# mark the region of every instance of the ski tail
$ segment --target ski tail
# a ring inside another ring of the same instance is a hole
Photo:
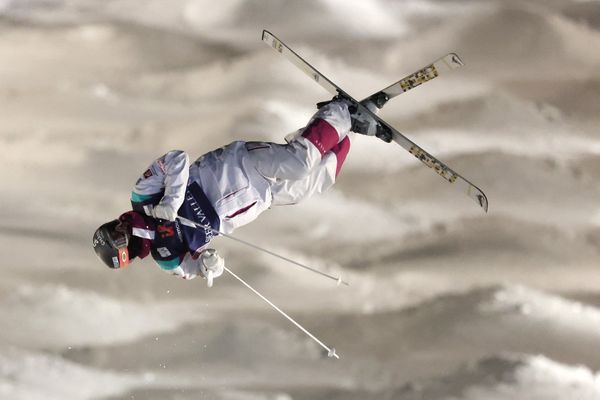
[[[285,57],[302,71],[309,77],[330,93],[332,95],[337,95],[339,88],[332,82],[303,59],[271,33],[267,30],[263,30],[262,39],[265,43],[277,51]]]

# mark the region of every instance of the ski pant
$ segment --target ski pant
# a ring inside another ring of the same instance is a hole
[[[328,189],[334,184],[350,148],[350,139],[348,135],[350,128],[350,117],[346,103],[342,101],[336,101],[323,106],[313,117],[307,126],[300,131],[300,135],[285,145],[269,143],[248,144],[248,156],[254,159],[258,172],[269,181],[272,195],[272,205],[282,205],[295,204],[316,193],[322,193]]]

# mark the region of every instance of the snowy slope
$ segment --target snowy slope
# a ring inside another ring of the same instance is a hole
[[[449,376],[427,382],[409,385],[393,393],[393,397],[404,400],[421,399],[445,399],[449,398],[465,400],[475,399],[506,400],[556,400],[569,398],[585,400],[592,400],[600,397],[600,384],[598,375],[583,366],[561,364],[542,356],[528,356],[507,354],[483,359]]]

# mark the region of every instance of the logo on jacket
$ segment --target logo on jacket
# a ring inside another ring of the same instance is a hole
[[[165,247],[161,247],[156,249],[158,253],[159,253],[161,257],[165,258],[170,256],[173,254]]]
[[[174,231],[174,227],[172,226],[162,225],[162,224],[157,226],[157,231],[160,237],[163,239],[170,237],[173,237],[175,233]]]
[[[156,231],[158,235],[161,239],[171,238],[175,235],[175,231],[177,231],[177,235],[179,240],[183,240],[181,229],[178,222],[173,223],[165,224],[160,224],[156,226]]]
[[[211,240],[213,236],[213,232],[211,228],[211,224],[208,218],[202,208],[198,203],[195,197],[189,193],[186,195],[186,199],[189,205],[193,212],[196,220],[203,226],[207,242]]]

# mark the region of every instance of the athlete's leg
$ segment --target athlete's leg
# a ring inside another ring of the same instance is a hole
[[[349,151],[350,147],[350,137],[346,136],[342,141],[337,144],[323,156],[319,165],[301,179],[297,180],[278,180],[271,183],[271,192],[273,197],[272,204],[276,206],[294,204],[298,203],[316,193],[322,193],[327,190],[334,184]]]
[[[247,143],[250,159],[255,162],[256,168],[265,178],[271,181],[284,180],[301,180],[320,164],[324,156],[346,137],[351,125],[347,103],[343,100],[331,102],[320,108],[303,131],[301,135],[289,143],[284,145],[269,143]]]

